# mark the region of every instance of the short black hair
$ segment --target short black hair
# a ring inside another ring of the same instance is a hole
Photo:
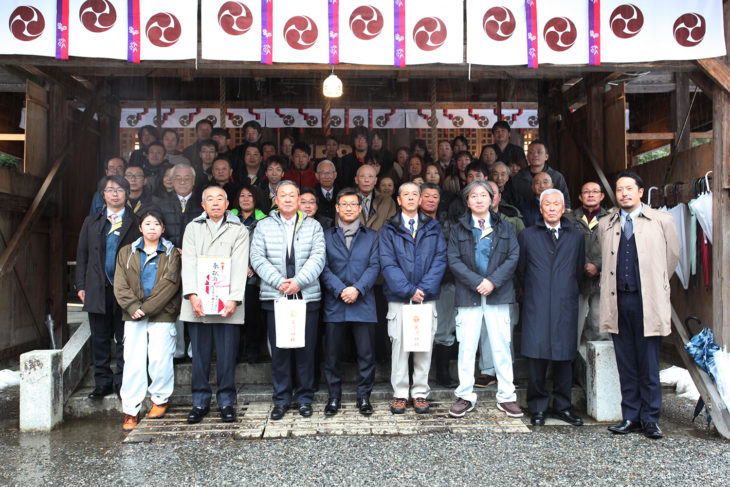
[[[474,159],[471,153],[467,151],[461,151],[454,155],[454,159],[455,161],[463,157],[468,157],[470,161],[474,162]]]
[[[310,187],[305,187],[307,188],[302,188],[300,191],[300,196],[304,195],[305,194],[312,194],[314,197],[315,195],[315,201],[317,195],[314,189]]]
[[[148,149],[154,146],[158,146],[162,148],[164,153],[166,154],[167,152],[162,143],[158,140],[156,140],[148,145],[147,148]]]
[[[537,144],[541,145],[545,148],[545,152],[549,154],[549,148],[547,142],[543,139],[534,139],[530,144],[531,147],[533,144]]]
[[[252,147],[258,150],[260,156],[261,154],[262,156],[262,149],[260,145],[256,143],[250,143],[245,145],[244,154],[245,156],[245,153],[248,149]]]
[[[459,135],[455,137],[454,138],[451,143],[452,147],[453,148],[456,142],[459,141],[463,142],[467,148],[468,151],[469,146],[468,139],[467,141],[466,137],[462,135]]]
[[[487,179],[489,172],[487,165],[481,161],[477,160],[472,162],[466,167],[465,172],[467,175],[471,171],[478,172],[482,174]]]
[[[310,146],[306,143],[301,141],[295,143],[292,148],[292,156],[295,150],[299,150],[304,152],[308,155],[311,156],[311,150]]]
[[[429,189],[433,189],[438,190],[439,194],[440,197],[442,193],[442,190],[440,186],[434,183],[426,182],[424,182],[421,186],[421,194],[425,190]]]
[[[266,142],[262,142],[261,145],[262,151],[265,146],[270,146],[274,148],[276,152],[276,145],[274,142],[270,141],[264,141]]]
[[[160,139],[164,138],[164,136],[168,133],[173,133],[175,136],[176,140],[180,141],[179,140],[179,135],[176,130],[175,130],[171,128],[166,128],[168,129],[164,129],[161,134]]]
[[[196,123],[195,127],[196,133],[198,129],[202,124],[208,124],[211,128],[212,129],[214,128],[213,124],[209,119],[205,118],[200,120]]]
[[[622,178],[630,178],[634,180],[639,188],[644,188],[644,183],[641,177],[633,171],[625,170],[618,174],[616,178],[616,182]]]
[[[343,196],[348,196],[352,195],[357,196],[358,204],[362,204],[362,195],[354,188],[350,187],[346,187],[339,191],[337,195],[335,200],[338,205],[340,200]]]
[[[157,141],[159,138],[159,134],[157,128],[153,125],[143,125],[138,131],[138,136],[141,143],[142,136],[144,131],[145,131],[149,132]]]
[[[211,138],[213,136],[219,136],[221,135],[226,137],[226,139],[230,139],[230,134],[227,129],[218,127],[213,129],[211,134]]]
[[[370,135],[368,129],[362,126],[358,126],[352,129],[352,143],[353,147],[354,145],[355,140],[359,137],[364,137],[368,143],[369,146],[370,139]]]
[[[130,187],[128,181],[123,177],[115,175],[111,176],[105,176],[101,178],[98,184],[97,191],[102,195],[104,191],[108,182],[114,182],[125,190],[125,194],[128,198],[130,191]]]
[[[123,163],[123,169],[126,169],[128,163],[125,158],[124,158],[120,156],[114,156],[107,158],[104,165],[104,170],[108,169],[109,162],[114,159],[118,159],[122,161]]]
[[[244,133],[245,133],[246,129],[250,127],[254,128],[260,135],[262,133],[262,129],[261,125],[257,121],[251,120],[244,124],[242,128]]]
[[[265,162],[265,171],[272,164],[276,164],[280,165],[283,171],[286,171],[288,166],[284,158],[278,155],[273,155],[269,157],[268,157]]]
[[[500,120],[495,123],[491,129],[493,133],[496,129],[501,128],[505,129],[509,132],[511,131],[511,127],[508,122],[504,121],[505,120]]]
[[[602,184],[600,182],[593,180],[586,180],[581,186],[581,191],[586,184],[590,184],[590,183],[598,185],[599,189],[602,194],[606,192],[605,191]]]
[[[217,144],[211,139],[209,140],[201,141],[199,146],[202,151],[203,146],[204,147],[211,147],[217,150]]]
[[[155,206],[145,206],[142,210],[138,216],[138,220],[140,225],[147,216],[151,216],[155,218],[164,228],[165,224],[162,212]]]
[[[219,161],[225,161],[232,170],[233,168],[233,166],[231,161],[226,157],[219,157],[221,156],[217,157],[213,160],[212,165]]]

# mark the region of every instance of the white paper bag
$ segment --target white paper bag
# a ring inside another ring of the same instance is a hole
[[[204,313],[207,315],[221,315],[229,296],[230,290],[230,277],[231,257],[200,256],[197,262],[197,286],[198,290],[197,295],[202,300]]]
[[[301,299],[288,299],[284,297],[275,301],[274,305],[275,311],[276,345],[279,348],[303,348],[305,344],[306,302]]]
[[[429,303],[422,303],[420,304],[409,304],[403,306],[402,317],[403,345],[403,350],[407,352],[427,352],[431,350],[432,342],[433,310],[433,304]]]

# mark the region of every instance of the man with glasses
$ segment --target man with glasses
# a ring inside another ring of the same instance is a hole
[[[600,325],[600,288],[601,254],[599,235],[599,220],[609,214],[601,205],[604,195],[602,188],[597,182],[589,181],[582,186],[578,199],[583,204],[571,212],[566,212],[566,218],[584,233],[585,241],[585,263],[579,286],[580,290],[578,317],[578,328],[577,332],[579,351],[585,358],[585,342],[596,340],[609,340],[608,335],[599,331]]]
[[[335,197],[339,192],[340,189],[336,183],[337,173],[335,164],[331,161],[326,159],[318,163],[315,176],[319,182],[314,187],[320,214],[332,219],[334,219],[335,213]]]
[[[95,389],[88,395],[90,399],[99,400],[113,392],[119,392],[122,383],[123,361],[123,337],[124,329],[121,310],[117,303],[113,293],[114,274],[116,267],[116,257],[119,249],[140,237],[138,221],[133,212],[126,207],[127,197],[130,191],[129,182],[117,175],[106,176],[100,181],[98,191],[103,197],[105,205],[99,212],[85,218],[80,232],[77,251],[75,287],[83,306],[83,311],[88,313],[91,335],[94,370]],[[115,344],[117,370],[112,374],[111,362],[110,343],[113,337]],[[136,167],[131,169],[137,169],[141,174],[142,168]]]
[[[129,185],[129,189],[127,201],[126,203],[128,208],[132,210],[136,214],[140,212],[140,211],[147,202],[149,198],[149,193],[146,187],[146,179],[143,168],[138,166],[130,166],[125,169],[124,177]]]
[[[122,157],[115,156],[106,160],[104,169],[105,173],[105,176],[110,176],[114,175],[123,177],[126,166],[126,162]],[[93,196],[89,216],[98,213],[105,205],[103,195],[99,191],[95,191]]]

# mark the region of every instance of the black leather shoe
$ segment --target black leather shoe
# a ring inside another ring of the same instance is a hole
[[[304,417],[308,417],[312,416],[313,412],[313,411],[312,407],[310,403],[304,403],[299,405],[298,410],[299,414]]]
[[[368,397],[357,398],[357,407],[359,410],[360,414],[365,415],[369,415],[373,414],[373,408],[370,402]]]
[[[622,422],[616,425],[609,426],[608,430],[615,434],[626,434],[634,432],[642,432],[642,425],[637,421],[623,420]]]
[[[656,422],[644,422],[643,425],[643,433],[645,437],[652,439],[659,439],[663,437],[663,433]]]
[[[583,420],[578,416],[572,413],[570,409],[567,409],[563,411],[553,411],[551,415],[554,418],[565,422],[574,426],[583,426]]]
[[[234,422],[236,418],[235,410],[233,406],[226,406],[220,410],[220,416],[222,421],[226,423],[230,422]]]
[[[96,400],[102,400],[106,396],[114,392],[113,386],[108,386],[104,387],[96,387],[88,396],[89,399]]]
[[[545,424],[545,412],[536,412],[531,415],[531,423],[536,426],[544,426]]]
[[[324,410],[325,416],[332,416],[336,415],[341,406],[341,400],[338,398],[333,398],[329,398]]]
[[[209,407],[199,408],[201,407],[193,407],[189,413],[187,417],[188,423],[192,424],[199,423],[207,415],[209,411]]]
[[[286,412],[289,406],[287,405],[275,405],[272,410],[270,414],[270,419],[274,420],[278,420],[282,419],[282,418]]]

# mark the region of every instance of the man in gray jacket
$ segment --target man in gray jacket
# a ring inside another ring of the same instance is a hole
[[[188,224],[184,233],[182,257],[183,300],[180,319],[187,322],[193,354],[192,367],[192,392],[193,406],[187,418],[189,423],[199,423],[208,412],[212,393],[209,382],[209,374],[213,345],[216,350],[217,402],[223,422],[233,422],[235,418],[234,404],[236,399],[235,369],[240,329],[244,322],[244,296],[248,265],[249,235],[247,229],[234,214],[226,210],[229,203],[224,190],[216,185],[205,189],[202,196],[203,213]],[[212,257],[230,259],[230,285],[227,300],[217,314],[206,314],[200,293],[202,283],[198,282],[198,267],[201,257]]]
[[[312,415],[314,371],[314,357],[321,296],[319,278],[325,264],[325,245],[322,227],[317,221],[298,209],[299,189],[294,182],[287,180],[278,183],[275,199],[278,208],[271,211],[270,216],[259,222],[251,244],[251,267],[261,280],[260,293],[262,308],[266,313],[268,332],[272,357],[273,407],[271,414],[273,420],[281,419],[292,402],[292,395],[300,414],[306,418]],[[274,302],[281,298],[296,298],[306,301],[305,347],[301,348],[279,348],[276,342],[276,322]],[[292,361],[294,360],[297,389],[293,391]]]

